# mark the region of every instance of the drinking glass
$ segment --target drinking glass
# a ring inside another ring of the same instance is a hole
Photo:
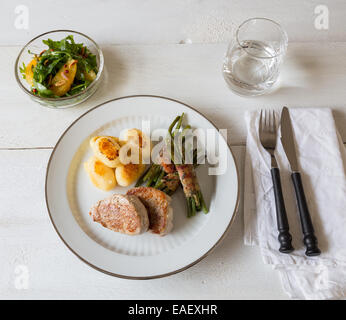
[[[279,75],[280,69],[287,47],[288,38],[286,33],[278,23],[269,19],[263,18],[252,18],[245,21],[238,27],[230,44],[224,60],[223,69],[223,76],[230,89],[241,95],[252,96],[260,95],[269,92],[277,81]]]

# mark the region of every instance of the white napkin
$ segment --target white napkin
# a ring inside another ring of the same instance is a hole
[[[295,249],[291,254],[283,254],[278,251],[279,245],[277,238],[276,212],[270,168],[270,156],[261,146],[258,134],[259,112],[246,112],[245,119],[248,132],[246,149],[244,199],[244,241],[246,245],[254,245],[259,246],[265,263],[270,264],[279,272],[285,292],[293,299],[345,299],[346,295],[346,158],[346,152],[335,126],[331,109],[298,108],[300,109],[290,109],[290,113],[296,142],[296,148],[300,165],[304,189],[317,238],[322,254],[317,257],[305,257],[305,250],[293,185],[291,181],[288,161],[285,154],[278,134],[276,157],[279,165],[283,192],[291,234],[293,238],[292,243]]]

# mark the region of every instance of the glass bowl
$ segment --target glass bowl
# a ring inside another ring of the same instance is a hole
[[[79,32],[70,30],[56,30],[54,31],[46,32],[34,38],[23,47],[19,53],[15,63],[15,74],[16,80],[22,90],[34,100],[44,106],[54,108],[66,108],[74,106],[84,101],[92,95],[98,88],[103,74],[104,62],[103,54],[96,42],[89,37]],[[96,55],[96,59],[98,67],[98,72],[94,81],[93,80],[86,89],[74,95],[66,97],[56,98],[41,97],[31,92],[31,87],[22,76],[19,69],[23,64],[27,65],[32,59],[32,54],[28,54],[28,50],[35,53],[39,53],[48,48],[42,41],[49,38],[56,41],[67,37],[68,35],[72,35],[76,43],[83,43],[92,53]]]

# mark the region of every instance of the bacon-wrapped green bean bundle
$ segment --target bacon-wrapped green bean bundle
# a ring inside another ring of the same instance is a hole
[[[208,209],[206,206],[197,178],[194,168],[194,164],[189,164],[179,163],[175,162],[174,164],[179,176],[180,182],[183,187],[184,194],[187,200],[188,210],[188,217],[195,215],[197,211],[203,210],[206,213],[208,213]],[[169,129],[169,136],[167,140],[169,142],[167,146],[171,144],[171,154],[179,148],[172,148],[174,140],[175,135],[180,134],[186,130],[179,131],[183,120],[184,114],[180,115],[182,116],[176,118],[172,124]],[[177,158],[183,161],[184,157],[184,149],[182,146],[182,154],[178,155],[178,157],[170,157],[173,159]],[[176,128],[173,130],[176,122],[177,124]]]

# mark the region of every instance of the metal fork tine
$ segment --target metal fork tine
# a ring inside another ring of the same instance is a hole
[[[269,113],[270,132],[273,133],[275,133],[274,116],[274,113],[272,109]]]
[[[276,140],[277,130],[275,113],[273,110],[267,109],[262,109],[261,111],[260,118],[259,135],[261,142],[262,145],[266,148],[270,148],[275,149],[276,147]]]
[[[261,109],[259,123],[259,133],[261,134],[263,131],[263,109]]]

